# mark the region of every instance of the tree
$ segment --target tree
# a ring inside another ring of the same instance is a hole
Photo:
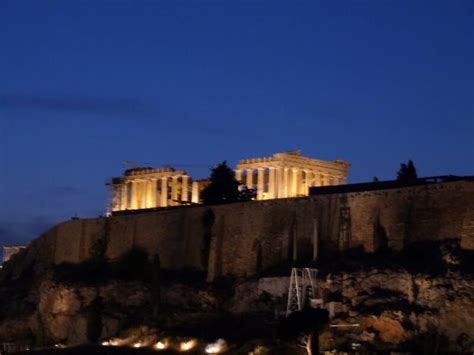
[[[255,196],[253,190],[244,188],[239,192],[240,183],[235,178],[233,170],[228,167],[226,161],[223,162],[214,167],[211,171],[210,183],[201,193],[201,197],[205,205],[206,204],[218,204],[235,202],[240,201],[247,201],[251,199]]]
[[[408,160],[408,164],[402,163],[400,169],[397,174],[397,180],[402,181],[414,181],[418,178],[417,175],[416,169],[414,165],[412,160]]]
[[[329,327],[329,314],[327,310],[323,309],[317,309],[306,306],[303,310],[291,313],[287,318],[283,318],[279,325],[279,333],[280,339],[295,343],[296,345],[305,349],[308,355],[319,354],[319,335]]]

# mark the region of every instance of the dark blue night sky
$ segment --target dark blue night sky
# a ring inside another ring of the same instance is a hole
[[[240,158],[266,156],[276,152],[300,148],[304,155],[324,159],[345,159],[351,163],[349,182],[394,178],[401,162],[412,158],[421,176],[450,174],[467,175],[474,173],[474,4],[473,0],[425,1],[402,0],[342,1],[176,1],[41,1],[1,0],[0,10],[0,245],[26,242],[51,226],[76,214],[81,217],[93,217],[105,212],[105,179],[122,174],[124,160],[154,166],[168,164],[197,166],[183,168],[196,177],[207,177],[209,166],[225,159],[233,166]]]

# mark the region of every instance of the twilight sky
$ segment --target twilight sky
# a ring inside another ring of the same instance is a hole
[[[105,212],[105,179],[122,174],[124,160],[151,166],[173,164],[186,170],[194,177],[207,177],[209,166],[226,159],[233,167],[239,158],[267,156],[273,153],[298,148],[307,156],[331,160],[342,158],[352,163],[348,182],[394,178],[401,162],[413,158],[420,176],[452,174],[474,175],[474,4],[472,0],[427,1],[407,0],[302,1],[250,0],[90,1],[0,0],[0,245],[26,242],[53,225],[76,214],[81,217],[93,217]]]

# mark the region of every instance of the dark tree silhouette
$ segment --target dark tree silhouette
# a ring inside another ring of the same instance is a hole
[[[241,192],[239,189],[240,183],[235,178],[233,170],[228,167],[226,161],[223,161],[211,170],[210,183],[201,193],[201,197],[205,205],[206,204],[218,204],[235,202],[240,201],[247,201],[251,199],[255,196],[254,190],[243,188]]]
[[[397,174],[397,180],[402,181],[413,181],[417,179],[417,172],[412,160],[408,160],[408,164],[402,163],[400,169]]]
[[[303,310],[291,313],[288,317],[281,320],[278,329],[279,337],[281,340],[289,342],[305,349],[308,355],[319,354],[319,335],[329,327],[329,314],[327,310],[323,309],[316,309],[306,306]]]
[[[407,166],[406,175],[407,173],[407,179],[414,180],[415,180],[418,178],[417,174],[416,169],[412,160],[409,160]]]

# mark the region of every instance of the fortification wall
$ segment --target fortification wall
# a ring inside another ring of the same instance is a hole
[[[159,254],[164,269],[176,269],[189,268],[199,270],[208,270],[208,279],[212,280],[222,275],[250,276],[256,272],[290,261],[295,257],[302,261],[312,258],[316,235],[319,253],[331,253],[357,247],[372,252],[384,246],[399,250],[413,241],[459,238],[464,248],[474,249],[474,182],[450,182],[437,184],[378,191],[318,195],[307,197],[250,202],[208,207],[204,206],[185,207],[161,211],[94,219],[74,219],[58,225],[33,242],[27,253],[44,255],[43,263],[81,262],[88,258],[90,249],[97,239],[107,233],[109,240],[106,256],[114,260],[134,247],[140,248],[152,255]]]
[[[116,216],[109,218],[87,219],[76,219],[61,223],[42,236],[50,244],[54,244],[54,264],[83,262],[89,257],[91,248],[98,239],[106,235],[108,239],[106,255],[111,260],[118,258],[133,248],[138,248],[144,250],[151,256],[158,254],[163,268],[168,269],[179,269],[186,268],[198,270],[206,270],[208,257],[205,250],[203,234],[205,229],[203,223],[205,209],[201,207],[195,208],[183,208],[166,211],[131,215]]]
[[[377,191],[318,195],[302,198],[265,201],[223,206],[213,209],[216,215],[211,246],[208,275],[210,280],[222,275],[231,274],[239,276],[249,276],[260,270],[272,267],[289,260],[295,255],[298,260],[307,260],[311,258],[315,238],[313,229],[316,221],[319,253],[332,253],[358,247],[362,248],[367,252],[373,252],[383,247],[399,250],[413,242],[426,240],[461,239],[461,246],[467,249],[474,249],[474,182],[450,182],[436,184]]]

